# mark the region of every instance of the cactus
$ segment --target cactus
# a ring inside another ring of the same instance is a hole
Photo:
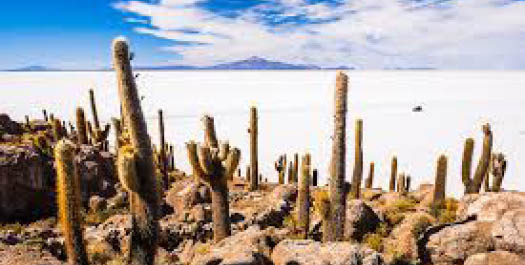
[[[42,111],[44,118],[44,119],[47,123],[49,120],[47,112],[44,108]]]
[[[122,132],[122,125],[120,120],[116,118],[112,118],[111,121],[112,119],[113,128],[115,132],[115,139],[114,143],[117,155],[119,148],[123,145]]]
[[[391,172],[389,186],[389,191],[391,192],[395,191],[396,184],[397,168],[397,158],[395,155],[392,159],[391,166]]]
[[[288,169],[288,184],[290,184],[294,183],[293,177],[294,173],[293,174],[294,162],[292,161],[290,161]]]
[[[83,237],[82,219],[80,214],[81,208],[81,199],[78,166],[74,163],[75,149],[74,144],[67,140],[60,140],[55,147],[55,157],[57,177],[57,188],[58,210],[58,215],[61,229],[64,235],[66,251],[69,264],[80,265],[87,265],[88,261],[85,247]]]
[[[298,180],[299,170],[299,157],[298,153],[295,153],[294,156],[293,173],[293,183],[297,184]]]
[[[312,186],[316,187],[318,184],[318,171],[317,169],[313,169],[312,172]]]
[[[358,199],[360,198],[360,189],[362,180],[363,170],[363,162],[362,139],[362,133],[363,123],[361,119],[357,119],[355,126],[355,161],[352,180],[351,190],[351,194],[353,198]]]
[[[231,148],[227,142],[223,143],[219,146],[216,138],[213,118],[209,116],[204,116],[202,120],[204,124],[206,139],[203,145],[198,146],[195,142],[191,141],[186,144],[190,164],[197,176],[205,183],[209,186],[212,192],[212,214],[214,238],[214,242],[218,242],[223,239],[231,235],[231,231],[229,215],[228,194],[228,188],[227,181],[237,168],[240,157],[240,151],[236,148]],[[252,175],[252,177],[258,178]]]
[[[159,119],[159,136],[160,140],[159,161],[160,170],[163,177],[164,190],[168,190],[169,186],[168,172],[166,154],[167,151],[166,148],[164,129],[164,125],[163,112],[160,108],[158,111]]]
[[[62,125],[59,119],[53,119],[52,122],[53,133],[54,141],[57,142],[63,138],[63,132]]]
[[[507,162],[503,153],[498,153],[494,154],[491,160],[491,172],[493,176],[493,185],[491,189],[490,190],[494,192],[499,192],[501,191],[501,187],[505,172],[506,172]]]
[[[170,171],[174,171],[175,169],[175,156],[174,149],[173,145],[169,145],[169,167]]]
[[[491,153],[492,153],[492,144],[493,138],[489,123],[482,126],[482,128],[484,135],[483,146],[482,153],[475,171],[473,178],[470,178],[471,162],[472,155],[474,144],[473,140],[470,138],[466,140],[463,154],[462,169],[462,180],[465,186],[465,193],[479,193],[484,179],[489,169]]]
[[[77,137],[77,141],[79,145],[86,144],[88,144],[86,122],[84,111],[80,106],[76,110],[76,117]]]
[[[88,128],[88,132],[90,133],[92,140],[93,144],[98,146],[99,149],[103,150],[107,150],[108,143],[107,138],[109,134],[110,124],[106,124],[102,130],[99,120],[98,115],[95,98],[94,91],[93,89],[89,89],[89,95],[90,103],[93,119],[93,124],[94,128]]]
[[[330,217],[330,201],[329,194],[324,191],[319,191],[315,193],[315,204],[314,206],[318,214],[321,218],[322,222],[322,242],[328,242],[332,241],[332,234],[333,232],[332,221]]]
[[[258,124],[257,109],[253,105],[250,109],[250,126],[248,130],[250,137],[250,163],[251,171],[250,186],[250,190],[253,191],[257,190],[259,182],[258,179],[259,174],[258,169]]]
[[[89,94],[90,104],[92,112],[94,124],[92,125],[94,125],[96,129],[100,129],[100,123],[98,118],[98,114],[96,104],[94,93],[94,91],[93,89],[89,89]]]
[[[373,187],[374,172],[374,168],[375,166],[374,162],[371,162],[370,164],[369,173],[367,179],[365,181],[365,188],[370,189]]]
[[[347,99],[348,83],[348,76],[342,72],[338,72],[336,79],[335,97],[334,120],[334,132],[332,150],[331,167],[333,167],[332,174],[330,177],[329,187],[330,201],[330,213],[332,230],[326,237],[327,241],[339,241],[343,240],[344,228],[346,209],[345,178],[345,167],[346,142],[345,138],[346,126]]]
[[[445,155],[441,155],[438,160],[437,164],[436,173],[433,202],[434,205],[440,205],[444,202],[445,198],[446,179],[447,173],[447,158]]]
[[[275,168],[278,173],[278,183],[280,184],[284,184],[285,179],[285,175],[287,162],[286,155],[281,155],[275,163]]]
[[[405,187],[406,181],[406,177],[405,173],[401,173],[398,175],[397,184],[397,192],[401,194],[402,195],[404,195],[406,190],[406,185]]]
[[[298,184],[298,192],[297,201],[298,209],[297,216],[298,224],[301,230],[303,239],[306,239],[308,234],[310,221],[309,217],[310,201],[310,179],[311,159],[310,154],[307,154],[302,157],[301,172],[301,176],[300,180]]]
[[[409,175],[406,176],[405,185],[405,191],[407,194],[410,190],[411,180],[411,176]]]
[[[124,152],[128,147],[133,149],[135,163],[136,181],[137,184],[136,191],[130,190],[130,212],[132,216],[132,223],[130,243],[128,255],[129,260],[131,264],[152,265],[155,263],[155,255],[157,247],[159,208],[159,194],[157,181],[153,161],[153,152],[151,146],[150,138],[147,132],[147,127],[140,104],[140,100],[131,67],[130,62],[129,48],[126,40],[118,38],[113,41],[113,65],[117,76],[118,92],[121,103],[123,126],[126,130],[126,135],[129,139],[130,144],[121,148],[118,155],[126,155],[129,151]]]

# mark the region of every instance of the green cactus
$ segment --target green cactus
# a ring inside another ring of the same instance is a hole
[[[310,182],[311,178],[310,175],[311,163],[311,159],[310,154],[307,154],[302,157],[301,172],[301,176],[300,180],[298,184],[298,190],[297,203],[298,207],[297,218],[299,227],[302,233],[302,238],[306,239],[308,234],[310,221],[309,217],[310,207]]]
[[[359,199],[360,197],[360,192],[363,173],[363,159],[362,140],[362,136],[363,122],[361,119],[357,119],[355,126],[355,161],[352,180],[351,191],[352,198]]]
[[[55,148],[55,158],[57,178],[58,215],[61,229],[64,235],[66,251],[69,264],[80,265],[87,265],[88,261],[83,236],[82,220],[80,212],[82,207],[81,204],[81,199],[79,177],[79,173],[78,168],[74,161],[75,151],[75,145],[71,142],[65,139],[59,141]]]
[[[298,180],[299,172],[299,157],[298,153],[295,153],[294,156],[293,173],[293,183],[297,184]]]
[[[506,170],[507,165],[507,161],[503,153],[498,153],[493,155],[491,162],[491,172],[493,176],[493,187],[492,185],[491,191],[496,192],[500,192],[502,183]]]
[[[214,121],[212,117],[208,116],[204,116],[202,120],[204,124],[205,132],[205,142],[198,146],[195,142],[191,141],[186,144],[189,162],[194,172],[203,182],[209,186],[212,192],[212,214],[214,238],[214,242],[218,242],[223,239],[231,235],[228,198],[228,188],[227,181],[237,168],[240,158],[240,151],[236,148],[230,148],[229,143],[224,143],[219,146],[215,133]]]
[[[374,173],[374,169],[375,165],[374,162],[371,162],[370,164],[368,177],[367,178],[365,181],[365,187],[368,189],[372,189],[373,185]]]
[[[275,168],[278,173],[278,181],[280,185],[284,184],[285,178],[285,174],[287,166],[287,162],[286,155],[281,155],[275,163]]]
[[[292,161],[290,161],[288,169],[288,184],[290,184],[294,183],[294,172],[293,174],[294,162]]]
[[[438,160],[436,170],[436,176],[435,180],[434,191],[433,204],[436,205],[440,205],[444,202],[445,198],[446,179],[447,173],[447,158],[445,155],[441,155]]]
[[[153,160],[153,152],[151,146],[150,138],[147,132],[147,128],[143,113],[140,105],[140,101],[130,63],[129,47],[127,41],[121,38],[118,38],[113,41],[113,65],[117,76],[118,92],[121,104],[123,125],[126,131],[126,135],[129,139],[129,146],[121,148],[119,155],[129,153],[127,150],[125,153],[123,148],[132,148],[134,153],[136,177],[138,185],[136,193],[131,189],[130,200],[130,210],[132,217],[132,225],[129,251],[128,256],[130,264],[151,265],[155,264],[155,255],[157,247],[157,240],[159,228],[158,222],[159,214],[159,194],[157,180]]]
[[[338,72],[336,78],[334,120],[334,132],[332,149],[331,164],[333,168],[329,183],[330,205],[330,211],[332,230],[327,236],[327,241],[342,241],[343,239],[346,210],[345,178],[346,142],[346,119],[347,105],[348,79],[347,75],[342,72]]]
[[[159,161],[160,171],[161,173],[163,178],[164,190],[168,190],[169,188],[168,170],[167,166],[166,151],[167,153],[166,146],[164,130],[164,126],[163,111],[159,109],[158,111],[159,119],[159,136],[160,140]]]
[[[471,162],[474,144],[473,140],[470,138],[466,140],[463,154],[462,171],[462,179],[465,186],[465,193],[479,193],[483,182],[489,169],[491,153],[492,153],[492,144],[493,138],[491,129],[489,124],[485,124],[482,128],[484,135],[483,146],[482,153],[475,171],[473,178],[470,178]]]
[[[253,105],[250,109],[250,126],[248,130],[250,137],[250,164],[251,172],[250,185],[249,187],[250,191],[254,191],[258,189],[259,182],[258,159],[258,124],[257,109]]]
[[[396,184],[397,168],[397,164],[398,164],[396,155],[392,158],[391,167],[391,172],[389,186],[389,191],[391,192],[395,191]]]
[[[86,121],[84,111],[80,106],[76,110],[76,117],[77,137],[77,143],[80,145],[84,144],[88,144],[87,132],[86,125]]]

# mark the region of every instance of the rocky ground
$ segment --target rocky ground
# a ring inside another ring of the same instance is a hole
[[[208,187],[177,171],[172,171],[170,189],[164,193],[160,224],[159,247],[156,260],[158,264],[229,265],[293,265],[358,264],[365,265],[394,264],[485,265],[525,265],[525,192],[504,192],[467,195],[459,200],[447,198],[442,208],[433,206],[433,185],[423,185],[407,193],[388,192],[378,189],[363,189],[361,199],[348,198],[344,236],[345,242],[321,243],[321,218],[314,202],[316,195],[327,191],[325,187],[312,187],[311,223],[307,240],[301,238],[295,219],[297,186],[293,184],[282,185],[263,183],[258,191],[248,192],[244,180],[236,176],[229,186],[230,215],[233,236],[212,244],[211,197]],[[0,115],[0,212],[2,216],[0,227],[0,264],[65,264],[64,242],[54,214],[54,196],[53,163],[49,149],[53,142],[49,127],[44,122],[32,121],[31,125],[24,125],[11,121],[8,117]],[[87,183],[83,189],[84,203],[84,233],[91,264],[125,264],[123,255],[126,251],[130,227],[127,193],[121,188],[114,174],[112,154],[90,145],[81,146],[77,159],[82,165],[82,183]],[[13,192],[23,188],[23,195]]]

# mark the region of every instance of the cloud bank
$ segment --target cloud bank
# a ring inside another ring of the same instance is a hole
[[[362,69],[376,69],[406,67],[427,67],[445,69],[525,69],[525,1],[491,0],[339,0],[268,0],[264,1],[212,0],[162,0],[155,3],[140,1],[117,2],[114,7],[131,16],[139,16],[144,23],[134,24],[136,32],[174,41],[173,45],[161,48],[181,55],[180,64],[207,65],[258,56],[270,59],[301,64],[315,64],[321,66],[350,66]]]

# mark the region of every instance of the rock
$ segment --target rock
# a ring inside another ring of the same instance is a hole
[[[413,213],[410,213],[406,215],[402,222],[393,229],[386,241],[389,247],[388,248],[394,251],[389,251],[410,260],[415,260],[418,258],[417,247],[417,239],[422,232],[429,226],[436,221],[434,217],[425,212],[417,212]],[[393,258],[388,255],[386,257],[388,261]]]
[[[511,210],[506,212],[499,221],[495,223],[492,229],[492,236],[495,242],[496,249],[506,250],[521,255],[524,260],[525,258],[525,209],[521,209],[517,210]]]
[[[0,135],[4,133],[5,133],[13,135],[20,135],[23,133],[23,129],[22,125],[16,122],[11,120],[9,116],[6,114],[0,114]]]
[[[211,197],[210,192],[208,187],[203,184],[197,183],[191,178],[187,178],[180,181],[174,183],[171,188],[167,191],[166,196],[166,203],[173,208],[174,212],[179,215],[188,210],[192,209],[195,205],[203,203],[211,203]]]
[[[117,181],[117,177],[114,165],[114,158],[108,152],[102,152],[94,146],[86,145],[81,145],[80,149],[75,158],[79,166],[80,178],[83,185],[81,186],[84,202],[87,202],[92,195],[98,195],[107,198],[112,196],[116,193],[114,186]]]
[[[200,205],[195,205],[190,211],[192,218],[195,222],[211,222],[212,217],[211,206],[208,204],[198,204]]]
[[[464,265],[525,265],[525,260],[519,256],[515,254],[509,252],[503,251],[495,251],[493,252],[476,254],[468,257]]]
[[[506,211],[517,209],[525,209],[525,193],[521,192],[505,192],[493,193],[489,193],[466,195],[460,201],[458,207],[458,218],[461,220],[475,215],[478,221],[495,221],[501,218]]]
[[[107,200],[97,195],[93,195],[89,200],[89,207],[92,212],[97,212],[105,210],[107,207]]]
[[[365,265],[378,265],[383,264],[382,257],[377,252],[357,244],[353,244],[349,242],[338,242],[322,243],[311,240],[291,240],[287,239],[279,243],[274,249],[271,256],[272,260],[275,265],[288,265],[292,264],[297,265],[356,265],[360,264]]]
[[[373,232],[375,231],[380,222],[380,220],[376,213],[365,203],[361,200],[352,200],[347,202],[346,211],[345,229],[344,233],[346,238],[360,241],[366,233]]]
[[[200,255],[195,255],[195,257],[191,263],[193,265],[225,265],[229,264],[260,265],[271,265],[270,254],[275,243],[271,236],[273,230],[262,230],[257,226],[251,226],[251,227],[230,237],[224,239],[215,245],[212,246],[207,249],[200,250]]]
[[[45,159],[37,151],[30,147],[26,146],[22,146],[0,145],[0,219],[12,221],[40,217],[46,214],[52,213],[55,208],[54,185],[51,176],[46,173],[51,170]]]
[[[0,247],[0,264],[7,265],[67,265],[67,263],[58,259],[46,251],[42,251],[40,248],[23,244],[9,246],[7,245]]]
[[[123,191],[118,191],[114,196],[107,200],[107,207],[110,209],[116,209],[124,207],[128,205],[128,196],[127,192]]]

